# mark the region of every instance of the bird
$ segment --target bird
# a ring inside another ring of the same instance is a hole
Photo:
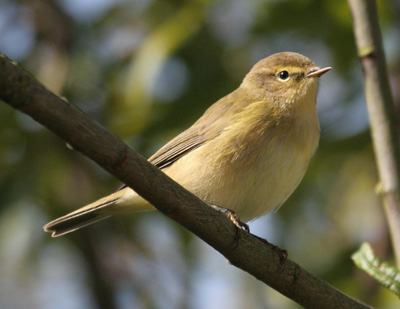
[[[299,185],[319,144],[320,128],[316,108],[319,77],[329,71],[331,67],[319,68],[308,58],[295,52],[280,52],[265,58],[256,63],[245,77],[239,87],[210,106],[195,123],[158,150],[148,161],[160,169],[171,178],[208,204],[219,210],[226,210],[240,218],[240,222],[248,222],[280,207]],[[88,205],[50,222],[43,227],[46,232],[51,232],[53,237],[61,236],[113,215],[156,210],[153,206],[128,186],[123,185],[119,190]]]

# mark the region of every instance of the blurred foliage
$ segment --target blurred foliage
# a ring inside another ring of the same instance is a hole
[[[192,123],[213,102],[235,89],[254,62],[275,52],[294,51],[304,54],[321,66],[333,66],[334,70],[322,78],[318,105],[322,134],[320,146],[301,185],[280,211],[256,220],[250,226],[253,232],[288,250],[289,256],[312,273],[321,277],[346,293],[372,305],[387,308],[398,307],[398,299],[356,268],[349,257],[364,240],[370,242],[379,258],[390,262],[392,258],[385,220],[375,189],[378,181],[369,133],[367,113],[363,99],[362,78],[355,51],[350,14],[345,1],[293,0],[280,1],[240,0],[209,1],[139,0],[103,0],[89,1],[67,0],[0,0],[0,51],[17,61],[54,92],[65,97],[124,140],[145,156],[149,156],[167,141]],[[62,141],[24,115],[0,103],[0,308],[53,308],[55,303],[62,308],[296,308],[295,304],[246,274],[229,266],[221,256],[170,220],[157,213],[114,218],[58,239],[52,239],[40,229],[48,221],[116,189],[120,184],[86,158],[68,149]],[[378,1],[384,41],[396,102],[399,103],[400,63],[400,7],[397,0]]]

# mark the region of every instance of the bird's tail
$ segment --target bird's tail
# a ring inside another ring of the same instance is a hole
[[[138,212],[154,210],[153,206],[150,204],[131,189],[127,187],[110,195],[100,199],[64,216],[50,222],[43,227],[46,232],[51,232],[53,237],[57,237],[74,231],[98,221],[105,219],[115,214]]]

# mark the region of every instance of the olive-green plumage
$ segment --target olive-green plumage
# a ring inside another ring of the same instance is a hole
[[[281,205],[297,187],[303,177],[309,162],[318,145],[319,137],[319,125],[316,110],[316,100],[319,77],[331,68],[320,69],[309,59],[297,53],[284,52],[276,54],[259,61],[245,77],[240,87],[215,103],[189,128],[173,139],[148,159],[162,171],[203,200],[208,203],[233,210],[242,221],[248,221],[264,214]],[[114,214],[145,211],[154,209],[149,203],[126,186],[118,191],[78,210],[47,224],[44,228],[55,236],[59,236]]]

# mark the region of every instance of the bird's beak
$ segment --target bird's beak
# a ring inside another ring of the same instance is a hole
[[[320,77],[324,74],[332,69],[331,67],[327,67],[325,68],[320,69],[313,71],[312,71],[306,75],[307,78],[316,77]]]

